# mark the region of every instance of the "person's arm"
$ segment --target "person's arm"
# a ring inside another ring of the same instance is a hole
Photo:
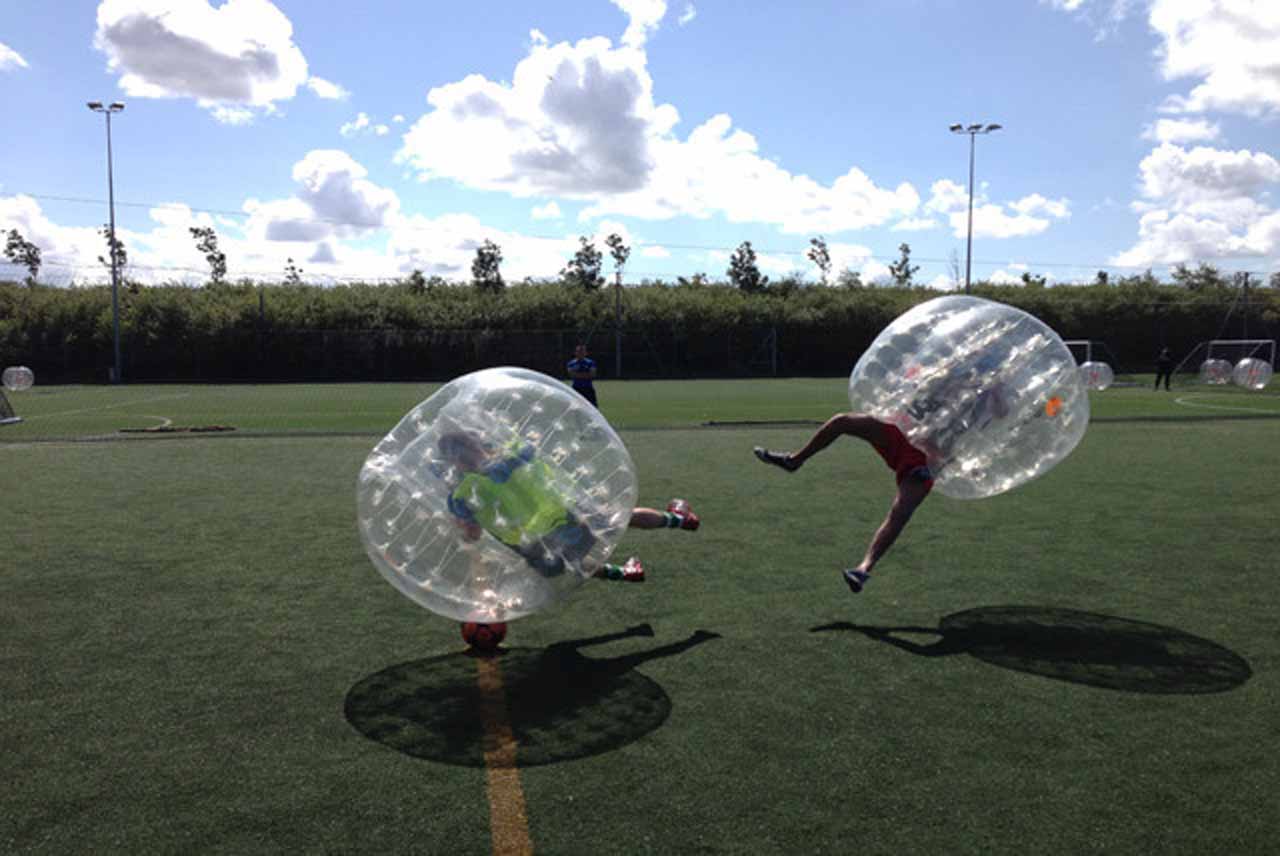
[[[474,514],[465,501],[451,494],[448,498],[447,502],[449,510],[455,517],[455,521],[463,533],[464,540],[471,542],[478,540],[483,533],[483,529],[475,519]]]

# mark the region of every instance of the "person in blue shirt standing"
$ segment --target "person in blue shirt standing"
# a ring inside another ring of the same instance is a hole
[[[593,382],[597,371],[595,361],[587,355],[587,347],[583,342],[576,345],[574,357],[567,363],[567,371],[572,381],[572,387],[595,407],[599,408]]]

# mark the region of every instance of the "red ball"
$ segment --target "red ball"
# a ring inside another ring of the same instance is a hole
[[[505,638],[507,631],[507,623],[488,623],[466,622],[461,624],[461,634],[464,641],[474,650],[487,652],[494,651]]]

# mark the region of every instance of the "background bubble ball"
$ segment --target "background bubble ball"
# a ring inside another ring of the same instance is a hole
[[[1238,362],[1235,366],[1232,373],[1232,381],[1238,386],[1253,390],[1263,390],[1269,383],[1273,374],[1273,369],[1270,363],[1264,360],[1255,358],[1247,358]]]
[[[1087,361],[1079,366],[1080,378],[1088,390],[1101,391],[1108,389],[1114,381],[1114,373],[1109,364],[1102,362]]]
[[[5,368],[0,377],[0,381],[6,390],[13,392],[20,392],[30,389],[34,383],[34,372],[26,366],[13,366]]]
[[[370,452],[357,479],[357,520],[365,551],[379,572],[401,593],[434,613],[463,622],[496,623],[524,617],[562,601],[606,561],[627,527],[639,491],[634,465],[622,441],[596,408],[563,383],[532,370],[506,367],[482,370],[453,380],[410,411]]]
[[[1221,359],[1206,359],[1199,368],[1199,377],[1201,382],[1210,385],[1224,385],[1232,381],[1233,367],[1229,361]]]
[[[1089,400],[1074,358],[1060,337],[1039,319],[1011,306],[969,296],[950,295],[921,303],[891,322],[858,360],[848,381],[851,409],[899,426],[911,443],[927,455],[939,491],[952,498],[969,499],[996,495],[1043,474],[1065,458],[1081,440],[1089,422]]]

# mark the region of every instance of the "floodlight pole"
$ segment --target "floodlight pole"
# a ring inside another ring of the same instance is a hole
[[[99,102],[88,102],[87,107],[95,112],[104,113],[106,120],[106,131],[109,201],[109,252],[111,264],[112,284],[112,312],[114,363],[112,381],[115,385],[122,383],[122,366],[119,321],[119,278],[117,246],[115,234],[112,150],[111,131],[111,115],[124,109],[124,103],[114,102],[106,106]]]
[[[968,214],[965,283],[965,293],[970,291],[973,212],[973,196],[975,165],[975,145],[976,135],[990,133],[1001,128],[1000,124],[987,124],[978,123],[965,126],[955,123],[948,128],[951,132],[959,134],[967,134],[970,138],[969,177],[968,188]]]

